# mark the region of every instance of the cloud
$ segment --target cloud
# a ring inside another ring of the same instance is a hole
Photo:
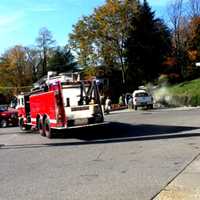
[[[5,15],[0,15],[0,29],[6,26],[8,26],[12,25],[16,23],[23,17],[23,13],[21,12],[18,12],[14,13],[10,14],[12,15],[5,14],[7,15],[3,14]]]
[[[0,30],[1,35],[3,35],[7,34],[11,32],[13,32],[21,28],[22,26],[22,20],[23,22],[22,18],[24,17],[24,13],[22,12],[12,12],[14,13],[7,15],[9,14],[0,15],[0,28],[1,32]]]

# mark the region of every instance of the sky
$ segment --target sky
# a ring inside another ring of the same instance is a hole
[[[94,9],[104,4],[106,0],[1,0],[0,7],[0,55],[8,49],[16,45],[30,46],[35,44],[35,39],[37,38],[38,34],[40,28],[45,27],[52,32],[53,38],[57,41],[57,45],[63,46],[67,44],[68,38],[68,34],[72,32],[72,26],[84,15],[88,15],[92,13]],[[156,16],[161,18],[165,16],[165,11],[166,5],[169,0],[148,0],[149,4],[156,13]]]

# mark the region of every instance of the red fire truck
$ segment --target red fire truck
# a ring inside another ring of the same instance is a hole
[[[89,81],[84,81],[74,80],[73,76],[69,78],[66,74],[65,75],[49,77],[41,84],[30,92],[25,94],[18,95],[18,107],[19,125],[22,130],[27,130],[34,129],[39,131],[40,135],[45,136],[51,138],[54,130],[59,129],[63,129],[80,127],[87,126],[96,125],[100,124],[104,122],[104,118],[100,102],[98,87],[95,80]]]

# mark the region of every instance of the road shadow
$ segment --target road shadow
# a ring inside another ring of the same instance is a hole
[[[28,144],[12,145],[0,146],[0,149],[8,149],[12,148],[16,149],[21,148],[37,148],[55,146],[63,146],[84,145],[97,144],[114,143],[131,142],[135,141],[156,140],[171,139],[193,137],[200,137],[200,131],[198,134],[198,131],[194,132],[194,130],[200,129],[200,127],[173,126],[141,124],[133,125],[122,123],[112,122],[107,124],[98,126],[80,128],[76,129],[69,129],[60,132],[54,135],[53,139],[49,139],[46,143],[40,144]],[[71,139],[77,139],[75,140],[69,140]]]
[[[161,125],[154,125],[140,124],[134,125],[123,123],[115,122],[111,122],[106,124],[98,126],[84,127],[85,128],[72,129],[64,130],[59,133],[54,135],[54,139],[61,139],[74,138],[85,141],[106,140],[119,139],[128,138],[132,138],[136,139],[147,137],[153,137],[156,139],[160,139],[164,138],[177,137],[181,132],[192,131],[190,130],[200,129],[197,127],[175,126]]]

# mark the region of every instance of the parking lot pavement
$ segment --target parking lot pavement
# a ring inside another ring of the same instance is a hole
[[[200,154],[194,158],[175,178],[152,200],[199,200],[200,198]]]
[[[102,200],[106,199],[113,200],[119,199],[132,200],[149,200],[154,198],[157,200],[185,200],[177,195],[186,191],[189,199],[199,199],[197,195],[199,180],[198,174],[200,166],[199,156],[200,150],[200,121],[199,123],[200,109],[173,111],[156,109],[151,111],[127,111],[117,114],[111,113],[104,118],[111,123],[104,126],[68,131],[50,140],[35,133],[23,133],[16,127],[11,127],[0,130],[0,183],[1,187],[0,192],[0,200],[8,200],[12,199],[19,200],[33,199],[42,200],[46,199],[73,200]],[[176,196],[170,199],[168,194],[164,192],[176,189]]]

